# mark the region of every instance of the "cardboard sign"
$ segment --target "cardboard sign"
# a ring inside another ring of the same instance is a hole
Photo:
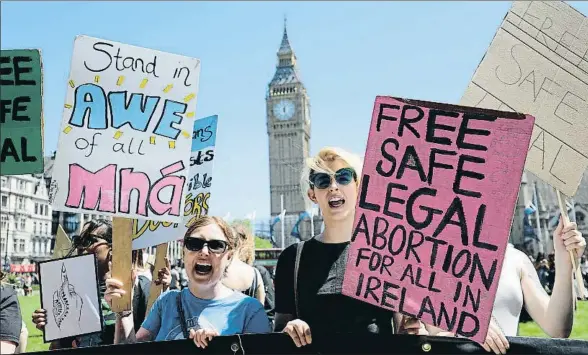
[[[39,271],[41,308],[47,310],[46,319],[47,319],[44,331],[44,341],[49,342],[59,339],[101,332],[103,325],[102,313],[100,303],[96,259],[93,253],[84,255],[41,262],[39,264]]]
[[[343,286],[343,294],[377,306],[417,317],[424,322],[483,343],[486,335],[505,251],[534,118],[520,114],[379,96],[376,98],[368,140],[352,237]]]
[[[218,116],[214,115],[204,118],[195,121],[192,136],[192,150],[190,161],[189,177],[186,184],[184,199],[185,199],[184,218],[182,223],[159,222],[140,220],[133,220],[133,249],[140,249],[183,238],[185,232],[194,219],[207,214],[209,209],[209,201],[211,194],[212,173],[217,127]]]
[[[41,54],[39,50],[33,49],[26,50],[0,50],[0,57],[0,153],[1,175],[16,175],[40,173],[44,172],[43,155],[42,82],[42,71]]]
[[[181,222],[184,207],[183,188],[188,176],[192,131],[199,79],[200,61],[196,59],[79,35],[75,41],[67,94],[50,192],[50,197],[54,210],[71,212],[94,213],[112,216],[174,222]]]
[[[576,194],[584,172],[588,166],[588,19],[563,1],[543,1],[521,2],[515,1],[504,19],[465,93],[459,104],[494,109],[526,112],[537,117],[528,153],[526,169],[568,196]]]

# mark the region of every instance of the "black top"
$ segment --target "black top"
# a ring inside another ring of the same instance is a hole
[[[2,285],[0,288],[0,341],[6,341],[15,343],[18,347],[22,324],[22,318],[18,301],[17,295],[14,289],[10,286]]]
[[[274,315],[275,301],[275,293],[273,281],[272,276],[265,266],[261,265],[254,265],[254,266],[260,274],[264,285],[265,291],[265,301],[264,308],[269,319],[272,320]]]
[[[304,248],[301,255],[298,278],[298,301],[300,314],[295,317],[308,323],[313,332],[349,332],[392,333],[393,312],[385,310],[361,301],[342,295],[342,287],[348,250],[350,242],[331,244],[323,243],[313,238],[304,244]],[[297,245],[291,245],[280,254],[276,268],[275,287],[275,313],[296,315],[294,294],[294,269]]]

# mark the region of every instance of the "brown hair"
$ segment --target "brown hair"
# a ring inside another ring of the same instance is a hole
[[[241,224],[233,225],[240,242],[239,255],[239,259],[244,262],[252,266],[255,258],[255,238],[250,229]]]
[[[226,222],[222,218],[214,216],[209,216],[205,215],[193,220],[193,221],[189,226],[184,236],[184,238],[191,236],[195,231],[203,227],[208,225],[215,224],[220,228],[227,240],[229,249],[236,250],[239,248],[239,239],[236,235],[233,228]]]

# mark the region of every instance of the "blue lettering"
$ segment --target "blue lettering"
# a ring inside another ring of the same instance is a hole
[[[101,87],[93,84],[83,84],[76,88],[74,96],[74,106],[73,111],[70,117],[69,124],[79,127],[83,127],[87,117],[89,121],[88,128],[93,129],[107,129],[106,94]]]
[[[180,114],[184,114],[187,108],[187,104],[169,100],[166,100],[161,118],[156,127],[153,133],[163,136],[167,137],[171,139],[176,139],[181,131],[171,125],[175,123],[179,125],[183,118]]]
[[[122,92],[110,92],[108,95],[110,109],[112,120],[112,127],[117,128],[117,129],[128,123],[133,129],[144,132],[147,130],[148,126],[160,99],[159,97],[147,96],[145,100],[143,100],[144,96],[143,94],[131,94],[130,100],[127,103],[127,91]]]

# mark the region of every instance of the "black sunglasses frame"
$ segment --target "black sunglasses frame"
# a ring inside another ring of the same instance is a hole
[[[211,253],[218,254],[222,254],[226,252],[229,248],[228,242],[221,240],[211,240],[207,241],[199,238],[187,237],[189,238],[184,238],[183,246],[190,251],[195,252],[201,251],[206,245]],[[222,246],[222,250],[211,246],[211,243],[218,243]],[[198,248],[195,244],[197,244],[202,242],[201,247]]]
[[[341,182],[337,179],[342,176],[342,172],[351,172],[353,180],[357,182],[357,175],[354,169],[349,167],[345,167],[347,168],[342,168],[338,170],[333,174],[324,173],[322,172],[318,173],[312,172],[309,176],[310,187],[313,188],[315,187],[322,190],[328,188],[332,181],[333,176],[338,185],[345,186],[352,182],[349,179],[349,182]],[[320,187],[315,184],[315,179],[321,176],[329,176],[329,185],[324,187]]]

